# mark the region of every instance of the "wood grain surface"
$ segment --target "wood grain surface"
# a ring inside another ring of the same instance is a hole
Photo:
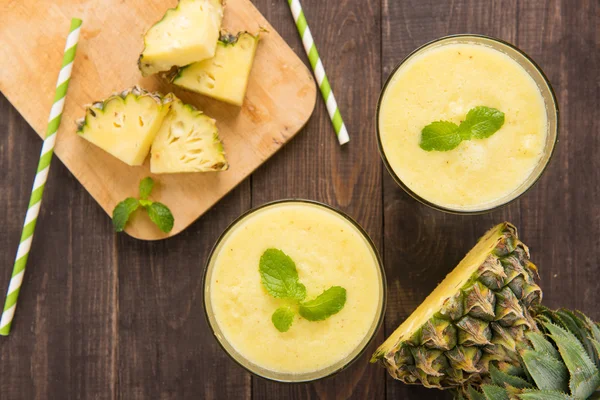
[[[311,384],[277,384],[250,376],[225,355],[213,338],[202,314],[201,277],[208,252],[221,231],[243,211],[273,199],[300,197],[327,202],[348,212],[362,224],[381,250],[386,267],[389,291],[386,323],[367,353],[408,316],[489,226],[506,219],[515,223],[540,269],[545,304],[552,307],[565,306],[582,310],[600,320],[600,156],[600,47],[600,5],[597,0],[560,1],[554,0],[456,0],[447,2],[428,0],[344,0],[334,2],[303,0],[305,12],[352,139],[348,145],[340,149],[320,98],[305,130],[187,230],[164,242],[145,242],[113,233],[105,213],[58,160],[52,166],[39,224],[32,251],[11,336],[0,339],[0,399],[58,399],[451,399],[449,393],[407,386],[389,378],[381,368],[366,363],[368,354],[337,376]],[[561,108],[560,138],[554,158],[540,181],[520,200],[503,209],[480,216],[454,216],[429,209],[406,195],[383,169],[376,148],[374,121],[376,100],[383,82],[395,64],[417,46],[442,35],[469,32],[496,36],[517,44],[540,64],[553,84]],[[41,141],[6,99],[0,99],[0,221],[5,229],[0,238],[0,291],[7,287]],[[285,1],[255,0],[254,4],[303,60],[307,61]]]
[[[79,0],[41,3],[37,0],[11,1],[3,0],[0,5],[0,90],[40,136],[45,135],[48,111],[52,101],[70,16],[78,16],[84,21],[61,126],[59,130],[55,153],[109,215],[119,201],[136,194],[138,181],[151,174],[157,183],[151,198],[171,206],[175,219],[174,228],[167,234],[161,232],[144,213],[135,213],[126,228],[127,233],[139,239],[154,240],[176,235],[191,224],[297,134],[312,114],[316,99],[316,86],[309,70],[249,0],[228,0],[224,15],[223,28],[229,32],[248,31],[261,35],[243,107],[232,106],[180,89],[156,76],[142,78],[137,66],[137,58],[143,47],[143,33],[155,22],[161,18],[167,8],[177,4],[177,0],[132,1],[108,0],[101,1]],[[164,93],[173,92],[185,102],[194,105],[216,120],[230,166],[228,171],[215,173],[149,174],[149,157],[143,166],[131,167],[79,137],[73,122],[85,114],[84,106],[134,85]]]

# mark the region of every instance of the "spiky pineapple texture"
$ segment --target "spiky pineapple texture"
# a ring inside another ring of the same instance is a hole
[[[491,360],[498,362],[507,367],[519,367],[518,344],[525,339],[525,332],[538,329],[528,310],[533,305],[540,304],[541,290],[534,280],[537,276],[537,268],[529,259],[529,249],[518,239],[516,229],[507,222],[492,229],[482,241],[488,254],[483,255],[483,261],[462,287],[449,289],[454,290],[444,302],[442,307],[420,327],[416,326],[407,335],[391,346],[382,345],[373,357],[373,361],[380,360],[393,377],[409,384],[421,384],[427,387],[443,389],[465,386],[470,383],[482,383],[482,376],[488,373]]]
[[[529,249],[519,240],[514,226],[505,222],[491,229],[440,286],[425,302],[431,305],[437,295],[450,295],[426,322],[420,326],[413,326],[416,313],[426,313],[420,307],[404,322],[410,322],[408,328],[403,330],[404,323],[379,349],[372,358],[382,362],[393,377],[409,384],[419,384],[433,388],[454,390],[457,398],[475,400],[503,400],[508,399],[539,400],[600,398],[596,391],[600,385],[600,327],[582,313],[565,310],[551,311],[540,305],[542,294],[540,287],[535,283],[537,269],[529,259]],[[451,276],[461,270],[472,273],[464,284],[457,288],[444,286]],[[478,267],[469,262],[485,259]]]

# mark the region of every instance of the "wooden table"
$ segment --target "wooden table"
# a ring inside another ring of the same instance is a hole
[[[299,399],[303,398],[420,399],[450,399],[449,393],[402,385],[388,377],[382,368],[367,364],[368,353],[346,371],[318,383],[295,385],[275,384],[249,375],[224,354],[210,333],[203,315],[201,278],[206,257],[217,236],[243,211],[271,200],[292,197],[315,199],[340,207],[359,221],[377,244],[386,264],[389,292],[385,324],[367,353],[409,315],[489,226],[506,219],[516,224],[540,268],[546,305],[579,308],[600,320],[600,249],[600,47],[600,3],[596,0],[508,0],[498,1],[346,0],[338,2],[303,0],[306,14],[352,139],[344,149],[337,144],[323,102],[319,99],[313,118],[300,135],[183,234],[163,242],[144,242],[113,233],[109,218],[58,160],[53,164],[11,337],[0,339],[0,398],[5,399]],[[440,213],[417,203],[397,187],[382,165],[377,151],[374,125],[375,107],[382,83],[395,64],[417,46],[442,35],[466,32],[488,34],[517,44],[541,65],[554,86],[561,108],[560,141],[551,164],[538,184],[517,203],[483,216],[457,216]],[[0,97],[0,221],[4,227],[0,240],[0,290],[7,288],[41,141],[6,100]],[[285,1],[255,0],[257,6],[299,54],[304,52]]]

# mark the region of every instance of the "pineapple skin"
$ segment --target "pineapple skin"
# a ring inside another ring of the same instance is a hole
[[[98,101],[87,107],[85,116],[76,122],[78,135],[129,165],[134,166],[142,165],[149,152],[152,142],[171,106],[171,99],[135,86],[134,87],[112,95],[103,101]],[[144,103],[155,109],[149,112],[154,115],[154,119],[145,122],[147,126],[141,126],[142,116],[131,109]],[[111,133],[111,129],[116,128],[118,124],[124,125],[125,132],[115,131]],[[133,129],[127,123],[125,119],[128,115],[135,121]],[[103,121],[109,125],[101,129],[97,125]],[[107,111],[113,111],[115,115],[107,115]],[[117,113],[120,108],[121,114]]]
[[[150,169],[152,173],[211,172],[224,171],[228,169],[229,165],[226,159],[223,145],[219,137],[215,121],[191,105],[182,102],[172,94],[167,95],[172,99],[172,106],[152,144]]]
[[[253,35],[247,32],[240,32],[236,35],[222,34],[219,40],[214,57],[180,68],[177,73],[172,79],[172,83],[185,89],[240,107],[243,103],[259,40],[259,35]]]
[[[168,71],[175,66],[180,67],[206,59],[211,58],[215,55],[223,14],[223,2],[219,0],[179,0],[177,6],[166,11],[162,18],[151,27],[144,35],[144,48],[138,59],[138,67],[144,77],[161,72]],[[190,21],[186,18],[199,9],[201,21]],[[173,30],[179,30],[178,34],[160,31],[169,28]]]
[[[391,376],[408,384],[420,384],[428,388],[449,389],[463,388],[471,384],[480,384],[488,377],[491,362],[507,373],[520,368],[519,352],[530,346],[524,334],[539,331],[532,315],[532,310],[541,303],[542,291],[535,281],[538,277],[536,266],[530,261],[528,248],[518,239],[516,228],[507,222],[493,228],[481,240],[476,248],[487,252],[485,259],[460,289],[443,293],[446,298],[442,307],[421,326],[416,326],[399,338],[391,337],[374,354],[371,362],[381,362],[387,369]],[[482,242],[488,243],[492,241],[493,246],[483,246]]]

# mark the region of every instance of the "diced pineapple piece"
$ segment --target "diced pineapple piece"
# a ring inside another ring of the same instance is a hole
[[[223,35],[218,42],[215,57],[196,63],[180,69],[178,74],[173,79],[174,84],[184,88],[234,105],[241,106],[244,99],[253,62],[259,39],[258,35],[254,36],[246,32],[241,32],[237,36]]]
[[[121,93],[113,95],[104,101],[95,103],[87,108],[85,117],[79,121],[77,133],[83,138],[94,144],[129,165],[142,165],[149,152],[152,143],[162,123],[170,108],[172,98],[162,98],[160,95],[135,87]]]
[[[174,66],[185,66],[189,64],[214,57],[223,15],[223,6],[220,0],[180,0],[177,7],[167,10],[163,18],[151,27],[145,35],[144,40],[145,47],[139,59],[138,64],[140,71],[146,76],[162,71],[168,71]]]
[[[151,156],[151,173],[201,172],[220,171],[228,170],[228,166],[223,147],[218,135],[215,121],[192,106],[184,103],[170,94],[174,99],[170,110],[152,145]]]

